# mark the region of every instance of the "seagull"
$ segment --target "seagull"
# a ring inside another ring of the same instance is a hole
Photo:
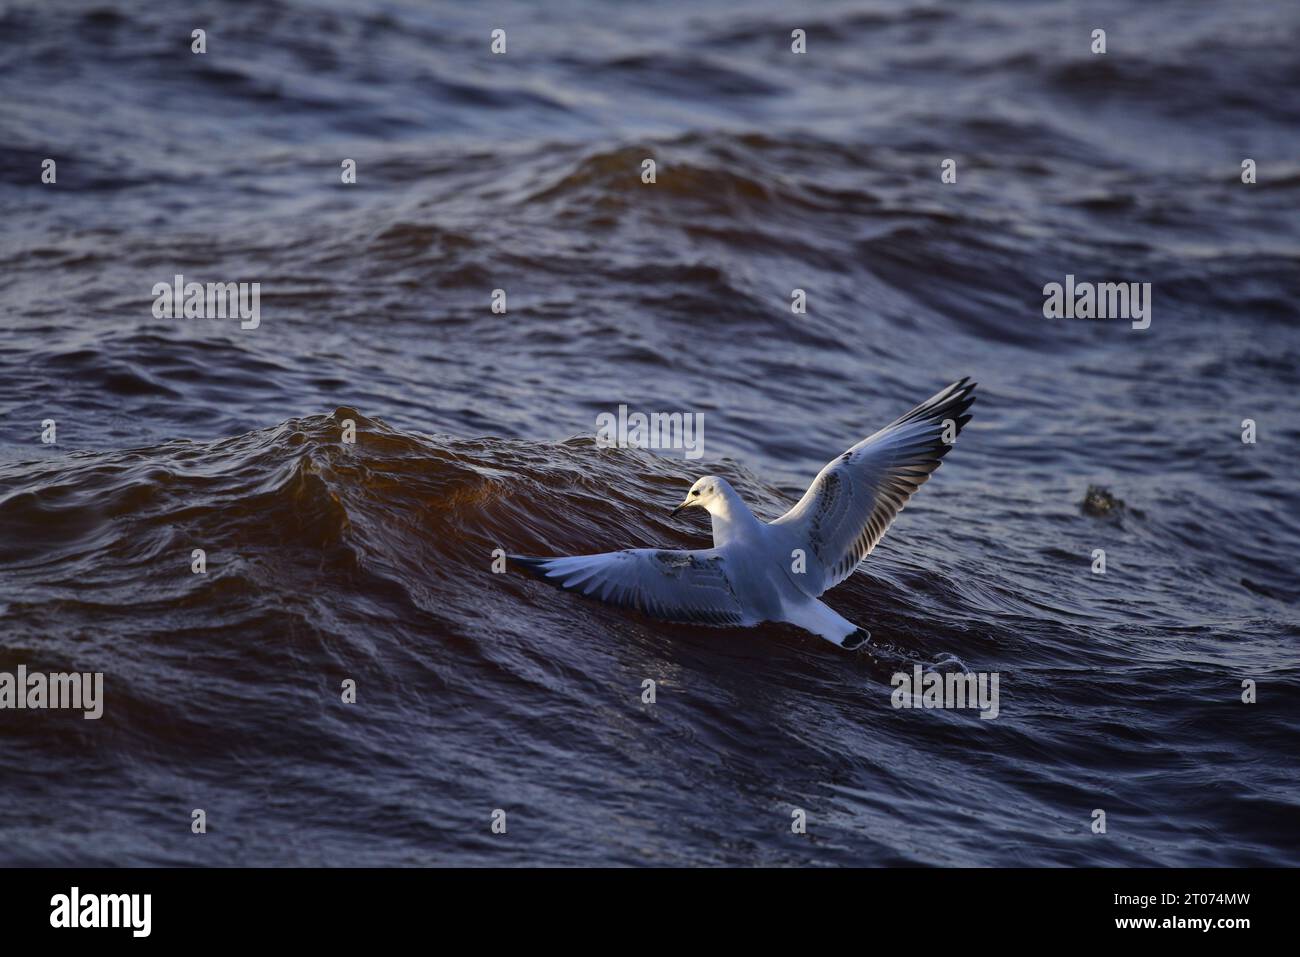
[[[820,601],[818,596],[848,578],[877,545],[901,509],[940,464],[970,416],[975,384],[963,377],[825,465],[795,507],[770,523],[759,520],[725,478],[712,475],[698,479],[672,515],[689,508],[703,508],[712,518],[713,548],[688,550],[641,548],[589,555],[550,557],[509,556],[508,560],[557,586],[665,621],[746,628],[767,621],[787,622],[849,650],[858,649],[871,635]]]

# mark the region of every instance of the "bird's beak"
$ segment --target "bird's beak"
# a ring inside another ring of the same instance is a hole
[[[682,511],[691,505],[690,499],[688,499],[671,511],[671,517],[675,517]]]

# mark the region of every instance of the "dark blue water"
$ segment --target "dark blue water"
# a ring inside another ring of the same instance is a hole
[[[0,862],[9,864],[1224,865],[1300,863],[1300,609],[1296,394],[1300,357],[1300,7],[1286,3],[490,3],[140,3],[0,4],[0,670],[104,672],[105,714],[0,710]],[[863,567],[826,600],[874,636],[856,656],[785,625],[726,631],[661,623],[491,570],[493,550],[541,555],[708,543],[703,517],[667,515],[698,475],[725,475],[765,520],[783,513],[827,460],[961,375],[980,381],[972,424]],[[951,660],[1000,677],[1000,716],[892,708],[890,675]],[[704,455],[595,447],[596,416],[619,408],[704,413]],[[1068,276],[1151,284],[1151,323],[1043,318],[1043,288]],[[152,287],[179,274],[198,282],[260,282],[261,322],[154,318]],[[193,809],[206,810],[208,834],[190,833]],[[1107,30],[1107,53],[1089,52],[1094,28]],[[807,314],[790,311],[792,289],[807,291]],[[207,30],[207,53],[189,51],[194,28]],[[356,160],[356,185],[340,183],[342,160]],[[57,183],[41,184],[43,159],[57,160]],[[191,573],[192,549],[206,550],[207,574]],[[807,31],[807,54],[790,52],[794,28]]]

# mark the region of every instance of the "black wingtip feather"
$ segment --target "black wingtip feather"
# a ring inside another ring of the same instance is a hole
[[[904,414],[891,425],[898,425],[917,420],[937,421],[946,418],[955,418],[958,424],[958,433],[970,418],[967,412],[976,399],[973,390],[978,386],[967,377],[963,377]]]
[[[547,580],[546,567],[551,560],[546,558],[512,555],[507,555],[507,563],[519,566],[539,579]]]

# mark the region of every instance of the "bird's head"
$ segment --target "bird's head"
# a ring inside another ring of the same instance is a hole
[[[671,512],[673,516],[690,507],[700,507],[711,513],[726,506],[728,497],[735,494],[725,479],[715,476],[706,476],[697,480],[692,486],[683,502]]]

